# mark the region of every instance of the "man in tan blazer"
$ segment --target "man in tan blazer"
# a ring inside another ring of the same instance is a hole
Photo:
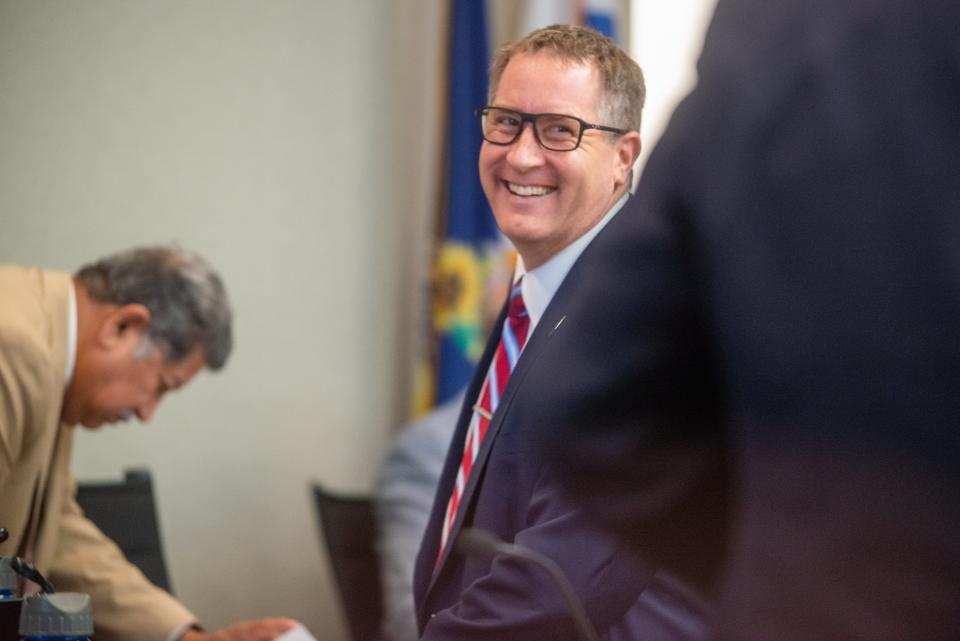
[[[131,418],[148,421],[165,393],[185,385],[204,365],[215,371],[224,365],[231,348],[231,313],[221,280],[200,256],[174,248],[145,248],[114,255],[82,268],[76,275],[0,265],[0,523],[12,536],[0,546],[0,555],[29,558],[60,590],[84,592],[92,596],[97,641],[267,641],[296,624],[288,619],[270,619],[234,624],[211,634],[200,630],[195,616],[169,594],[151,584],[83,514],[75,501],[75,484],[69,469],[73,432],[77,423],[90,428]]]

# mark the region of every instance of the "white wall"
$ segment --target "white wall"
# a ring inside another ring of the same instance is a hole
[[[645,75],[647,98],[641,132],[643,147],[639,163],[642,168],[667,124],[677,104],[696,84],[696,62],[702,48],[703,37],[717,0],[671,0],[667,2],[655,0],[631,0],[631,54],[640,63]]]
[[[415,314],[412,306],[433,206],[432,178],[437,142],[429,121],[436,116],[439,31],[436,3],[418,0],[401,3],[276,0],[98,0],[94,1],[0,0],[0,261],[72,270],[88,260],[132,245],[172,241],[202,252],[218,267],[225,279],[236,311],[236,351],[224,372],[199,376],[196,383],[166,399],[152,423],[79,434],[74,470],[80,478],[118,477],[123,467],[146,464],[154,473],[170,570],[176,592],[212,628],[235,620],[276,614],[298,617],[322,639],[345,639],[306,486],[314,478],[346,492],[368,490],[391,429],[407,412],[408,337]]]

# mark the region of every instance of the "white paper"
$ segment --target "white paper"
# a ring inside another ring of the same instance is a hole
[[[279,636],[274,641],[317,641],[313,635],[304,627],[302,625],[298,625]]]

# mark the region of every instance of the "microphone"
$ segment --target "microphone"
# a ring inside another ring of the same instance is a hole
[[[15,557],[10,560],[10,567],[17,573],[40,586],[43,593],[50,594],[56,593],[54,587],[50,581],[32,564],[20,557]]]
[[[572,586],[560,567],[550,558],[526,546],[504,542],[485,530],[474,528],[463,528],[457,538],[456,550],[464,554],[490,557],[501,555],[534,563],[546,571],[566,602],[568,610],[575,622],[579,637],[584,641],[599,641],[599,636],[586,614],[584,607],[574,591]]]

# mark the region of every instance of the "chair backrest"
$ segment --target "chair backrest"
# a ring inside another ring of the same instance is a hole
[[[0,599],[0,639],[7,640],[19,639],[19,622],[22,603],[22,599],[18,598],[14,599]]]
[[[382,615],[382,602],[379,563],[374,544],[376,527],[371,499],[364,497],[347,497],[328,492],[319,483],[314,483],[312,488],[321,528],[353,641],[372,641],[379,638]]]
[[[139,568],[152,583],[172,593],[163,553],[150,472],[145,469],[126,470],[124,481],[117,483],[85,482],[77,485],[77,500],[86,515],[110,538],[118,545],[128,560]]]

